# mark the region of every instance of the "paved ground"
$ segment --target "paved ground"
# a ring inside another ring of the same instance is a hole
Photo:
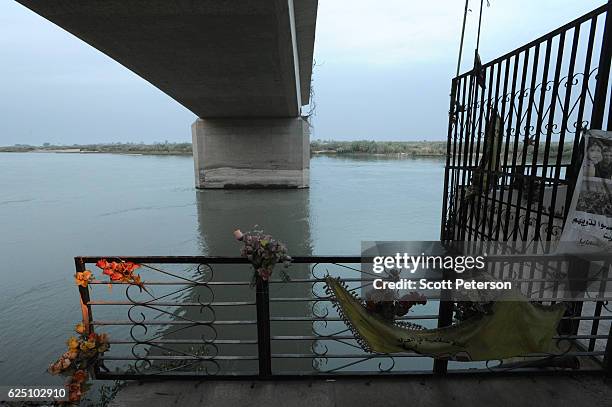
[[[596,376],[581,376],[462,377],[438,378],[433,377],[358,379],[342,379],[334,381],[273,381],[267,382],[233,381],[183,382],[133,383],[124,388],[110,406],[115,407],[199,406],[216,407],[247,407],[251,406],[280,407],[374,407],[379,406],[428,407],[477,406],[496,407],[511,406],[530,407],[571,407],[584,406],[607,407],[612,406],[612,380]]]

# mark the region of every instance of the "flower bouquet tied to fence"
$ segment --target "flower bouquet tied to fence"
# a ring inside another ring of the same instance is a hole
[[[85,392],[92,386],[88,383],[89,373],[95,364],[99,362],[99,357],[105,353],[110,347],[108,335],[104,334],[88,333],[84,324],[80,323],[76,325],[75,330],[79,335],[78,337],[71,336],[67,342],[68,350],[60,356],[60,358],[49,366],[48,372],[54,375],[61,375],[69,377],[66,383],[68,390],[68,403],[78,405]]]
[[[287,253],[287,248],[283,243],[275,239],[270,235],[266,234],[261,230],[255,229],[244,233],[237,229],[233,233],[236,240],[241,241],[244,245],[241,250],[241,256],[247,258],[254,268],[253,283],[255,282],[258,276],[265,281],[269,280],[277,263],[283,263],[284,267],[288,267],[292,259]],[[282,270],[282,276],[283,280],[288,280],[288,275],[285,270]]]

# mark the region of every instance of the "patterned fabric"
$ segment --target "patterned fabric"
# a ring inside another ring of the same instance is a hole
[[[425,329],[413,326],[387,322],[368,312],[361,301],[348,291],[339,280],[327,276],[326,282],[329,294],[334,298],[334,302],[342,318],[352,330],[361,346],[367,351],[378,353],[397,353],[411,351],[436,358],[451,359],[459,361],[475,361],[500,360],[534,354],[554,355],[562,353],[553,340],[557,326],[566,309],[564,305],[542,306],[530,303],[526,299],[519,296],[494,303],[490,314],[478,316],[447,327],[435,329]]]

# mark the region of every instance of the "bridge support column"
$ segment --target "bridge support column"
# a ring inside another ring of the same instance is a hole
[[[304,188],[309,186],[309,170],[310,152],[308,123],[301,118],[260,118],[246,119],[225,118],[221,119],[197,119],[192,126],[192,134],[196,187],[201,188]]]

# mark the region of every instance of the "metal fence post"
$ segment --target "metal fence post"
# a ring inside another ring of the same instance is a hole
[[[88,335],[94,332],[92,311],[90,303],[90,298],[89,287],[78,286],[80,303],[82,314],[82,321],[85,327],[85,331]],[[80,257],[74,257],[76,273],[83,272],[86,270],[84,259]],[[96,378],[99,372],[99,361],[95,361],[93,368],[91,368],[89,373],[95,378]]]
[[[258,349],[259,375],[263,377],[267,377],[271,376],[271,351],[270,328],[269,295],[269,283],[258,276],[256,282],[256,297],[257,319]]]
[[[604,357],[604,368],[607,376],[608,376],[612,377],[612,326],[611,326],[609,331],[607,340],[606,345]]]
[[[91,310],[89,290],[88,287],[79,286],[80,303],[82,314],[82,321],[88,334],[93,333],[93,328],[92,323],[93,319]],[[86,270],[84,260],[80,257],[75,257],[75,268],[76,272],[83,272]]]
[[[448,195],[450,168],[451,148],[453,133],[453,128],[457,125],[455,112],[457,107],[456,97],[457,93],[457,78],[453,78],[451,82],[451,88],[449,110],[449,119],[447,141],[447,148],[444,181],[442,213],[440,240],[445,241],[449,240],[453,237],[448,228]],[[438,327],[447,326],[452,323],[453,305],[448,299],[448,295],[443,289],[440,300],[438,315]],[[433,373],[441,376],[447,372],[447,360],[435,359],[433,366]],[[445,274],[444,278],[448,278]]]
[[[447,214],[448,198],[448,188],[449,180],[452,134],[454,125],[456,105],[456,101],[457,81],[454,77],[451,82],[450,102],[449,109],[449,117],[447,141],[446,152],[446,160],[444,177],[443,196],[443,200],[441,222],[441,240],[447,240],[448,230],[447,226],[448,218],[447,220],[448,212]]]
[[[454,303],[452,302],[449,290],[441,290],[438,315],[438,328],[446,327],[452,325]],[[448,364],[448,360],[444,359],[435,359],[433,366],[433,373],[437,375],[445,375],[447,372]],[[445,269],[443,271],[443,280],[451,280],[451,273]]]

